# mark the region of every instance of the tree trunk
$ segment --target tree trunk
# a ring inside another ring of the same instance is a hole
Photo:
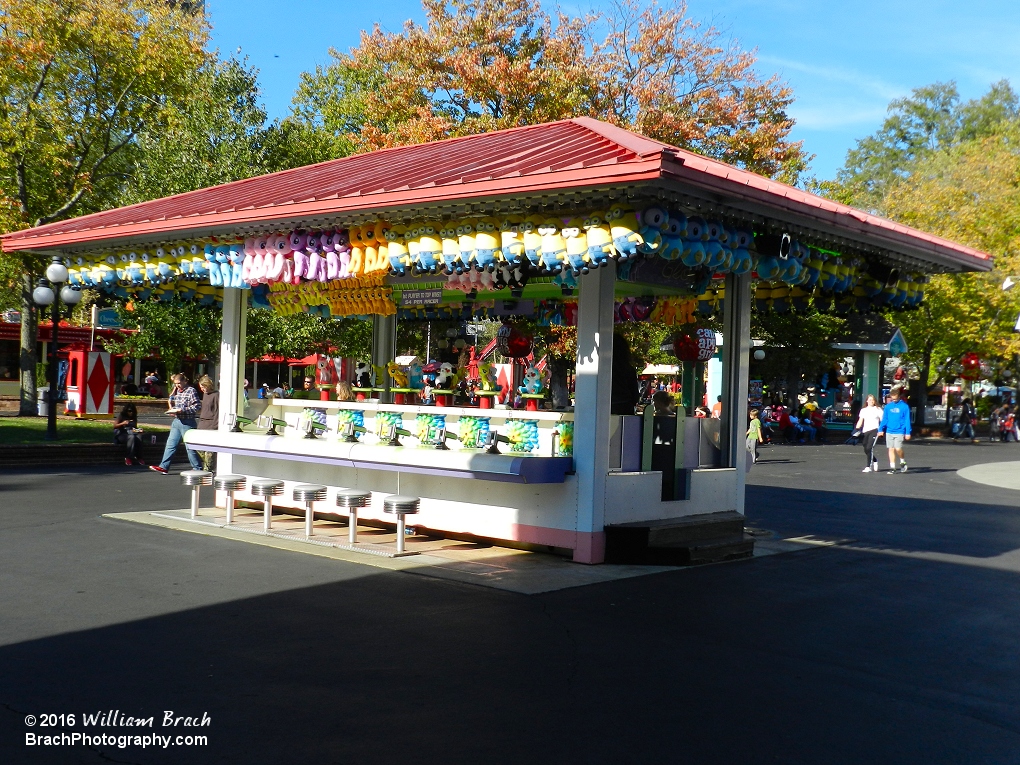
[[[38,314],[32,296],[35,278],[33,273],[26,271],[22,274],[21,308],[20,359],[19,363],[20,375],[20,398],[19,415],[24,416],[35,416],[37,412],[36,391],[37,337]]]
[[[564,409],[570,406],[570,398],[567,386],[567,376],[568,368],[567,361],[563,359],[550,358],[548,365],[550,376],[550,387],[552,398],[552,405],[554,409]]]

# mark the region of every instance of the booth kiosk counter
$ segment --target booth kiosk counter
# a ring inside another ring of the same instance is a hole
[[[191,447],[220,452],[220,472],[284,481],[283,506],[298,483],[369,491],[373,499],[358,517],[388,524],[381,500],[388,494],[421,498],[414,525],[432,532],[556,550],[586,564],[605,561],[608,536],[651,546],[681,527],[739,517],[744,508],[750,310],[784,310],[810,300],[835,311],[867,310],[876,304],[913,308],[922,300],[925,273],[990,269],[988,255],[588,118],[576,119],[369,153],[8,234],[2,238],[4,252],[27,251],[64,257],[78,278],[129,290],[135,299],[193,299],[222,305],[220,430],[188,432]],[[374,368],[394,359],[398,291],[419,284],[420,303],[449,304],[459,292],[461,305],[491,298],[512,306],[553,293],[573,296],[556,317],[578,328],[573,411],[522,411],[392,403],[396,387],[387,377],[359,402],[271,401],[264,415],[286,424],[273,436],[253,423],[234,433],[242,397],[246,312],[250,298],[284,313],[306,310],[372,317]],[[660,300],[650,319],[695,329],[702,308],[721,313],[723,419],[716,434],[683,435],[686,443],[676,464],[685,490],[663,499],[663,470],[650,470],[638,422],[611,414],[613,327],[625,304],[632,320],[640,300]],[[101,265],[109,252],[150,250],[165,269],[163,280],[135,283],[130,268],[112,275]],[[510,440],[476,442],[484,426]],[[457,265],[464,274],[436,275]],[[438,291],[424,283],[447,280]],[[498,268],[504,284],[491,281]]]

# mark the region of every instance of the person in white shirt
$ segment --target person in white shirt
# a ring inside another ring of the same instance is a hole
[[[870,393],[866,399],[865,406],[860,410],[858,419],[855,427],[862,431],[862,443],[866,457],[867,465],[862,472],[878,472],[878,466],[874,451],[879,429],[883,414],[883,408],[877,405],[877,398]]]

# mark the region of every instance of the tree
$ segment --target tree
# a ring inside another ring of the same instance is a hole
[[[123,327],[138,332],[123,335],[121,341],[105,340],[105,347],[113,353],[122,354],[130,358],[139,358],[157,353],[165,363],[168,376],[180,371],[184,358],[218,358],[221,334],[222,311],[214,306],[203,306],[193,302],[168,302],[146,301],[119,307],[118,312]]]
[[[911,96],[891,101],[888,109],[889,115],[876,133],[858,141],[856,147],[848,152],[845,164],[838,172],[834,184],[823,185],[822,189],[838,200],[871,210],[882,210],[882,203],[892,184],[910,176],[916,163],[961,143],[994,134],[1003,126],[1020,117],[1020,102],[1007,80],[994,84],[984,96],[961,104],[955,82],[938,83],[914,89]]]
[[[920,312],[896,316],[925,382],[929,382],[933,360],[958,359],[963,352],[974,351],[987,358],[1010,358],[1020,353],[1020,337],[1010,331],[1020,309],[1020,293],[1000,289],[1006,275],[1016,276],[1020,267],[1020,120],[1001,124],[999,134],[968,140],[916,163],[910,176],[891,185],[882,203],[890,217],[993,254],[996,268],[989,274],[953,274],[934,276],[927,289],[924,305]]]
[[[127,181],[120,190],[116,204],[125,205],[221,184],[290,167],[287,152],[282,145],[279,126],[266,124],[266,112],[261,103],[257,72],[244,61],[209,59],[193,75],[187,99],[167,105],[161,115],[161,120],[139,131],[133,146],[135,160],[126,172]]]
[[[266,355],[280,355],[290,358],[302,358],[313,353],[326,353],[337,356],[360,359],[368,358],[371,353],[371,336],[372,328],[369,322],[351,318],[334,319],[303,313],[285,317],[267,309],[251,308],[248,312],[246,349],[248,358],[259,358]]]
[[[755,361],[752,373],[764,381],[774,393],[784,388],[788,399],[793,399],[800,391],[800,384],[803,376],[821,372],[840,358],[842,354],[832,348],[832,344],[847,323],[843,317],[819,312],[812,309],[808,314],[765,312],[752,313],[751,337],[764,341],[766,355],[763,361]]]
[[[363,32],[360,45],[345,54],[331,49],[332,62],[303,77],[290,120],[319,127],[334,136],[335,151],[360,150],[415,143],[585,115],[603,119],[663,141],[793,182],[808,161],[799,142],[789,141],[791,91],[774,77],[763,79],[754,71],[755,57],[689,17],[685,2],[639,4],[639,0],[622,0],[607,14],[550,17],[536,0],[422,0],[427,20],[424,27],[408,22],[401,33]]]
[[[193,75],[206,59],[205,44],[208,31],[202,16],[190,14],[159,0],[0,0],[0,225],[7,231],[46,223],[105,208],[117,198],[131,162],[133,142],[141,131],[160,121],[166,105],[186,100]],[[30,295],[42,264],[38,257],[3,255],[21,260],[21,414],[32,414],[35,408],[35,355],[37,314]]]

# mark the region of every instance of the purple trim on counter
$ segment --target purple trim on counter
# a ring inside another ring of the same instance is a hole
[[[509,472],[503,473],[393,464],[358,459],[321,457],[284,453],[268,452],[260,450],[208,445],[199,445],[200,450],[231,454],[242,456],[312,463],[336,466],[447,477],[530,484],[553,483],[564,483],[566,474],[573,474],[573,457],[514,457]]]

